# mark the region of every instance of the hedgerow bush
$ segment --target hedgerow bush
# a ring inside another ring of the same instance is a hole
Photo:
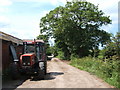
[[[71,65],[76,67],[82,70],[84,70],[90,72],[92,74],[96,75],[101,78],[105,81],[114,86],[117,88],[120,88],[119,77],[119,64],[120,64],[119,60],[111,60],[111,61],[107,59],[104,61],[101,60],[101,59],[89,57],[82,58],[78,58],[72,57],[71,61]]]

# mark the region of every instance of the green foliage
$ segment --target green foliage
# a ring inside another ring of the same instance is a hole
[[[112,41],[107,44],[105,48],[104,46],[104,49],[102,51],[104,58],[107,58],[112,60],[113,59],[120,60],[120,33],[116,33],[118,34],[114,37],[112,37]]]
[[[52,54],[51,48],[48,42],[49,37],[46,35],[40,35],[36,37],[38,38],[36,39],[43,40],[45,42],[46,46],[46,53],[48,56]]]
[[[65,56],[64,58],[64,53],[62,51],[58,51],[58,56],[56,57],[62,60],[66,60]]]
[[[46,48],[46,55],[51,56],[52,54],[51,47],[50,46]]]
[[[98,59],[98,58],[87,57],[79,59],[74,57],[75,58],[71,60],[71,65],[76,67],[82,70],[84,70],[90,72],[92,74],[94,74],[103,79],[110,84],[118,88],[120,88],[119,77],[119,67],[120,61],[114,61],[116,60],[111,61],[107,60],[104,62],[103,61]]]
[[[78,56],[76,59],[76,56],[72,57],[71,64],[72,65],[82,70],[85,70],[93,74],[94,74],[103,79],[110,84],[118,88],[120,88],[120,33],[116,33],[118,34],[114,37],[112,37],[112,41],[107,43],[107,45],[103,48],[105,49],[100,50],[98,58],[87,57],[79,59]]]
[[[97,49],[100,43],[103,45],[107,43],[106,42],[110,40],[110,34],[100,29],[101,26],[106,25],[111,23],[111,21],[109,18],[109,16],[105,16],[103,12],[97,8],[99,7],[94,5],[94,4],[88,2],[84,2],[80,1],[82,2],[67,2],[67,5],[66,3],[65,7],[60,6],[49,12],[45,17],[41,18],[40,26],[41,30],[41,33],[46,33],[47,36],[55,38],[55,42],[57,47],[61,49],[64,54],[62,55],[68,59],[69,59],[71,54],[74,53],[80,57],[86,56],[90,54],[90,50],[93,52]]]
[[[75,54],[71,54],[70,59],[71,60],[75,60],[73,59],[79,58],[79,56]]]
[[[48,43],[48,39],[49,39],[47,35],[40,35],[36,37],[38,38],[36,39],[44,40],[44,42]]]
[[[54,56],[57,56],[58,54],[58,48],[55,46],[51,47],[52,49],[51,50]]]
[[[49,52],[55,56],[59,55],[58,54],[58,48],[56,46],[53,46],[49,47]]]
[[[99,59],[103,59],[104,57],[104,55],[106,51],[107,50],[103,49],[99,51],[98,59],[99,57]]]

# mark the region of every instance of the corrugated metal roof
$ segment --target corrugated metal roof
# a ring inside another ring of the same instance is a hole
[[[23,44],[23,40],[20,39],[11,35],[5,33],[0,31],[0,39],[8,41],[11,41],[17,44]]]

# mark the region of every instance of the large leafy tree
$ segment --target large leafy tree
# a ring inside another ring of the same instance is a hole
[[[49,41],[49,37],[47,35],[41,34],[38,36],[37,35],[37,39],[42,40],[44,41],[46,45],[45,44],[46,48],[46,53],[47,55],[51,54],[50,45],[48,39]]]
[[[49,37],[46,35],[41,35],[37,36],[37,39],[43,40],[44,42],[48,43]]]
[[[113,60],[111,59],[120,60],[120,33],[117,33],[115,37],[114,35],[112,38],[112,41],[107,44],[104,48],[103,50],[104,52],[103,51],[104,58],[107,58]]]
[[[93,4],[89,2],[84,2],[80,1],[82,2],[67,2],[67,3],[64,7],[60,6],[49,12],[45,17],[41,18],[40,26],[41,30],[41,33],[46,33],[47,36],[55,38],[55,42],[58,48],[59,47],[63,51],[65,56],[68,57],[69,57],[71,53],[74,53],[80,56],[80,57],[88,55],[90,50],[92,50],[94,53],[94,49],[98,49],[99,44],[103,45],[106,44],[106,41],[110,40],[110,34],[106,32],[100,28],[101,26],[106,25],[111,23],[111,21],[109,18],[109,16],[105,16],[103,12],[100,10],[98,10],[98,6],[96,6]]]

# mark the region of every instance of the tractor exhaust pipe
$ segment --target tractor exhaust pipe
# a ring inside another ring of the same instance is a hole
[[[35,55],[36,57],[36,48],[35,43],[36,45],[36,40],[34,38],[34,45],[35,49],[34,47]]]

